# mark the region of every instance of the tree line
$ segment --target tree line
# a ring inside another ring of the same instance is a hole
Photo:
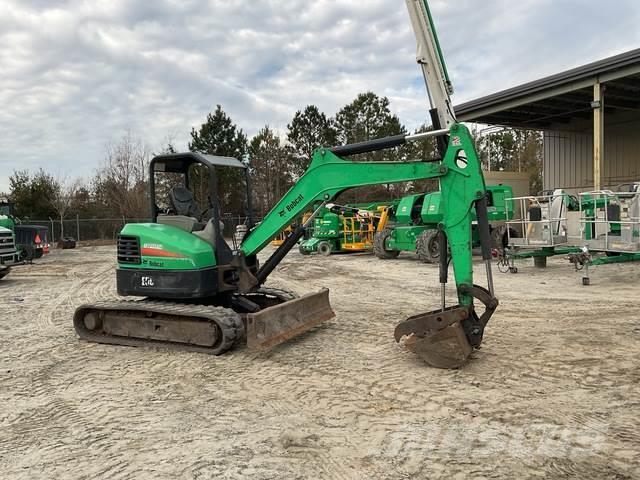
[[[365,141],[382,137],[407,133],[407,129],[390,109],[389,99],[366,91],[343,107],[333,116],[328,116],[315,105],[309,105],[295,113],[282,137],[267,124],[250,139],[219,104],[208,116],[199,128],[192,128],[188,145],[189,151],[237,158],[249,163],[254,214],[259,217],[265,215],[307,169],[317,148]],[[68,217],[145,219],[149,216],[148,169],[150,160],[156,153],[173,153],[177,149],[171,142],[154,153],[143,140],[128,132],[121,139],[106,146],[103,160],[93,177],[87,180],[55,176],[41,169],[35,172],[24,170],[14,171],[9,180],[10,186],[9,198],[15,205],[15,215],[24,219],[63,219]],[[494,170],[529,171],[531,187],[534,193],[541,183],[542,139],[539,132],[506,129],[477,139],[477,144],[485,166]],[[408,193],[437,189],[437,182],[428,180],[403,184],[383,185],[350,190],[342,195],[339,202],[361,202],[397,198]],[[428,160],[437,156],[435,141],[411,143],[397,148],[353,156],[353,160],[378,161]],[[236,214],[242,211],[242,172],[232,169],[221,169],[219,173],[219,196],[223,213]],[[206,177],[196,175],[192,187],[198,200],[206,199]],[[424,131],[431,127],[424,125],[416,131]]]

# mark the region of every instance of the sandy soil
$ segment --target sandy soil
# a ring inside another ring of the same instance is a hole
[[[72,312],[79,303],[115,296],[115,248],[94,247],[53,253],[37,264],[16,268],[0,285],[0,477],[10,479],[144,478],[163,479],[251,479],[542,478],[619,479],[640,478],[640,270],[633,264],[601,267],[593,273],[592,286],[585,288],[565,260],[555,258],[544,272],[522,263],[519,275],[496,274],[496,287],[501,304],[487,331],[483,347],[462,370],[446,371],[429,368],[392,340],[393,327],[406,316],[438,306],[437,267],[420,264],[409,256],[386,262],[364,255],[304,258],[292,252],[273,276],[270,284],[302,293],[329,285],[337,319],[263,355],[240,349],[220,357],[83,343],[76,339],[71,322]]]

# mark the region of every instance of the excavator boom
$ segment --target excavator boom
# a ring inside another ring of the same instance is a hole
[[[396,340],[410,337],[407,345],[431,365],[444,368],[461,366],[475,347],[479,346],[486,323],[497,306],[488,265],[489,288],[474,285],[471,244],[471,223],[477,217],[485,261],[489,264],[491,257],[485,182],[470,132],[462,124],[453,124],[451,129],[410,136],[400,136],[332,149],[321,149],[316,152],[308,170],[282,199],[246,237],[240,247],[243,256],[251,256],[262,250],[273,238],[303,212],[334,200],[341,192],[354,187],[384,183],[404,182],[439,177],[442,197],[445,206],[440,231],[443,251],[450,250],[458,296],[458,306],[448,307],[443,296],[440,310],[412,316],[396,328]],[[443,159],[435,162],[356,162],[337,156],[393,147],[409,141],[444,135],[449,135],[449,146]],[[243,287],[247,292],[263,283],[304,232],[303,224],[291,233],[254,276],[245,270]],[[271,338],[279,338],[286,332],[272,328],[280,322],[280,306],[258,314],[259,331],[272,330]],[[318,313],[330,310],[327,296],[325,305],[318,294],[309,298]],[[444,263],[440,264],[442,285],[447,284],[448,259],[443,255]],[[288,320],[283,327],[300,330],[306,324],[315,325],[305,318],[297,325]],[[475,314],[474,299],[485,304],[485,312],[481,315]],[[308,311],[303,306],[299,312]]]

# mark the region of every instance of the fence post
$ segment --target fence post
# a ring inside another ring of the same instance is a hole
[[[80,240],[80,229],[79,218],[79,214],[77,214],[76,217],[76,221],[77,233],[76,238],[79,243]]]
[[[52,218],[50,216],[49,219],[51,223],[51,237],[50,242],[53,244],[55,244],[55,237],[54,222]]]

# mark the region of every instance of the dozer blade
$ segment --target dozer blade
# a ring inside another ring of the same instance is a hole
[[[332,319],[335,315],[329,301],[329,289],[324,289],[318,292],[313,293],[267,308],[256,313],[247,314],[246,330],[247,346],[252,349],[264,350],[284,342],[305,332],[325,321]]]
[[[471,317],[473,314],[469,307],[457,306],[447,309],[416,315],[397,325],[394,335],[397,342],[406,337],[405,346],[428,364],[437,368],[447,369],[460,368],[466,361],[473,350],[461,323]]]

